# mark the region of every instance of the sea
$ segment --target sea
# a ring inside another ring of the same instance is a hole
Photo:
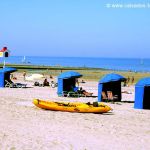
[[[138,58],[101,58],[95,57],[97,58],[91,57],[92,58],[88,57],[47,57],[41,56],[43,57],[37,56],[11,56],[7,58],[5,58],[6,65],[9,64],[21,64],[32,65],[49,66],[68,67],[80,67],[99,68],[108,69],[112,70],[123,71],[145,72],[150,72],[150,59]],[[4,62],[4,58],[0,58],[0,63],[2,63]]]

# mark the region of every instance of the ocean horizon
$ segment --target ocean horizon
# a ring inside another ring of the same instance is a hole
[[[129,71],[142,72],[150,72],[150,59],[148,58],[111,58],[93,57],[57,57],[39,56],[10,56],[12,57],[5,58],[6,63],[6,65],[9,64],[25,64],[32,65],[49,66],[53,66],[72,67],[78,67],[97,68],[101,68],[115,70]],[[4,59],[4,58],[0,58],[0,63],[3,63]]]

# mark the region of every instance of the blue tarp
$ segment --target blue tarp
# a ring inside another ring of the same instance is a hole
[[[6,67],[1,69],[0,68],[0,73],[2,73],[11,72],[9,73],[14,72],[18,70],[15,68],[10,67]]]
[[[144,101],[149,101],[150,99],[150,96],[148,96],[149,98],[147,99],[147,96],[144,96],[145,94],[145,87],[150,87],[150,77],[145,77],[147,78],[144,78],[138,81],[135,86],[135,97],[134,108],[141,109],[145,108],[144,107]],[[150,107],[150,106],[146,106],[146,107]]]
[[[118,74],[110,73],[112,74],[108,74],[103,77],[99,80],[98,89],[98,100],[99,102],[102,101],[102,93],[103,89],[106,93],[106,91],[110,91],[110,90],[114,92],[118,95],[118,100],[122,101],[121,100],[121,81],[125,81],[126,79],[126,78]]]
[[[64,72],[58,76],[58,83],[57,94],[60,96],[62,96],[62,92],[65,91],[69,91],[71,87],[75,87],[76,80],[74,79],[81,77],[82,75],[80,73],[72,71],[66,71],[68,72]]]
[[[135,86],[150,86],[150,77],[145,77],[147,78],[144,78],[138,81]]]
[[[77,76],[77,78],[82,76],[80,73],[72,71],[66,71],[68,72],[64,72],[57,77],[62,79],[73,78],[71,77],[76,78]]]
[[[103,77],[99,80],[99,83],[106,83],[116,81],[124,81],[126,78],[118,74],[110,73],[112,74],[108,74]]]

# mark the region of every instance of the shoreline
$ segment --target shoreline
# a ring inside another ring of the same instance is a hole
[[[98,69],[115,71],[119,71],[126,72],[126,71],[133,72],[142,72],[140,73],[150,72],[150,67],[149,69],[150,63],[150,59],[148,58],[146,59],[142,58],[124,58],[98,57],[60,57],[40,56],[36,57],[34,56],[14,56],[7,59],[6,60],[6,65],[10,66],[11,64],[19,66],[20,64],[20,68],[24,68],[25,66],[27,69],[27,66],[31,68],[35,68],[35,66],[40,66],[40,68],[52,68],[56,69],[60,68],[64,68],[84,69]],[[1,65],[3,65],[3,59],[0,59],[1,61]]]

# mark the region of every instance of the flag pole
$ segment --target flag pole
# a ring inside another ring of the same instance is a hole
[[[6,63],[5,58],[4,56],[4,63],[3,68],[5,68]]]

